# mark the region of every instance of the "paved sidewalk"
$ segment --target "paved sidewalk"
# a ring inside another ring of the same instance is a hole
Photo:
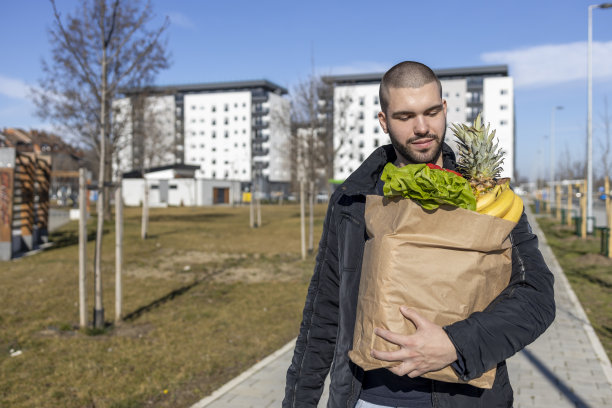
[[[557,305],[557,315],[554,323],[538,340],[508,360],[508,368],[515,393],[515,408],[533,407],[542,408],[559,408],[572,407],[587,408],[612,407],[612,370],[610,363],[585,314],[544,237],[533,217],[529,214],[532,227],[540,239],[540,248],[547,263],[555,275],[555,294]],[[284,392],[285,375],[293,353],[293,342],[291,342],[191,408],[248,408],[280,407]],[[325,407],[327,400],[327,388],[319,406]]]

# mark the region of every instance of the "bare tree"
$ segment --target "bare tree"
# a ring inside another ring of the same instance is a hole
[[[562,180],[571,180],[584,179],[586,175],[586,170],[585,161],[573,158],[570,153],[570,150],[567,144],[565,144],[561,157],[557,165],[558,172],[557,170],[558,177]]]
[[[53,8],[54,21],[50,30],[51,58],[49,62],[43,61],[44,78],[40,81],[39,90],[33,90],[34,101],[40,117],[54,121],[85,143],[93,147],[99,157],[96,249],[95,254],[95,290],[94,327],[101,328],[104,324],[104,311],[102,303],[101,260],[103,222],[108,204],[105,182],[110,179],[111,168],[110,163],[117,135],[113,133],[113,117],[111,105],[120,87],[133,87],[152,81],[154,75],[160,70],[168,67],[168,58],[161,37],[167,26],[167,21],[160,27],[149,31],[147,27],[153,18],[151,2],[110,0],[82,0],[76,12],[62,19],[54,0],[50,0]]]

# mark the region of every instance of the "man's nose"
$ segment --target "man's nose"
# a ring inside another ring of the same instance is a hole
[[[428,133],[428,127],[425,119],[423,115],[419,115],[415,118],[414,133],[417,135],[424,135]]]

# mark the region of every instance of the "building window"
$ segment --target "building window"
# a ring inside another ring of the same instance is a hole
[[[216,152],[216,148],[214,146],[212,149],[213,152]]]
[[[206,133],[204,131],[200,131],[200,135],[204,135]]]
[[[216,165],[216,161],[214,158],[212,161],[213,166],[215,163]]]
[[[507,110],[508,108],[508,106],[504,104],[505,105],[500,105],[500,110]]]
[[[360,119],[364,119],[364,115],[363,111],[360,111],[359,114],[358,118]]]
[[[344,172],[344,168],[342,167],[340,167],[340,173],[343,173]]]
[[[224,111],[227,112],[229,108],[228,104],[225,104],[224,107]]]
[[[378,147],[379,145],[379,141],[378,139],[374,139],[374,147]]]
[[[224,119],[224,123],[226,126],[229,122],[229,121],[227,117],[225,118]]]
[[[213,119],[212,121],[212,125],[216,125],[216,119]]]
[[[362,162],[364,161],[364,155],[362,152],[359,156],[359,161]]]
[[[376,126],[374,128],[374,133],[377,134],[379,133],[379,128],[380,127]]]
[[[229,137],[229,133],[230,132],[226,131],[224,133],[224,138],[228,138]]]
[[[364,143],[365,142],[361,141],[359,143],[359,148],[363,148],[364,147]]]
[[[374,96],[374,105],[378,105],[379,104],[379,100],[378,96]]]
[[[212,112],[216,112],[216,106],[212,106]]]
[[[507,125],[508,123],[508,121],[504,120],[500,120],[500,125],[503,126]]]
[[[216,133],[214,130],[212,133],[212,138],[215,139],[216,137]]]
[[[212,178],[216,178],[216,173],[214,170],[212,173]]]
[[[191,107],[192,110],[195,110],[196,108],[195,104],[194,106],[193,104]]]
[[[364,132],[364,127],[362,126],[360,126],[359,131],[360,134],[363,134]]]
[[[508,90],[506,89],[501,89],[500,92],[501,95],[505,95],[508,94]]]
[[[364,97],[360,97],[359,100],[359,105],[362,106],[364,105]]]

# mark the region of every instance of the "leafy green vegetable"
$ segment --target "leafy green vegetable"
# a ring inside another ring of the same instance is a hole
[[[412,199],[428,210],[436,209],[442,204],[448,204],[470,210],[476,210],[476,200],[473,194],[468,181],[456,173],[442,169],[431,168],[426,164],[410,164],[399,168],[389,162],[385,167],[380,179],[385,182],[383,189],[384,195],[388,197],[399,196]]]

